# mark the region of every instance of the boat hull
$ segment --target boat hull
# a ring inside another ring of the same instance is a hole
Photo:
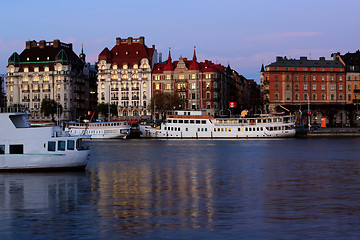
[[[89,150],[83,150],[81,151],[77,151],[73,153],[67,152],[62,154],[58,153],[50,154],[40,154],[36,153],[32,154],[28,153],[20,154],[8,154],[0,156],[0,171],[21,170],[41,170],[50,169],[54,170],[69,169],[85,169],[90,154]]]

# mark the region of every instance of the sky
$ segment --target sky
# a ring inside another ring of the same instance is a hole
[[[360,27],[359,0],[184,0],[180,1],[158,0],[134,0],[130,1],[118,0],[63,0],[59,1],[37,0],[1,0],[0,5],[1,12],[0,17],[0,74],[6,73],[7,61],[13,52],[21,53],[24,49],[27,40],[42,40],[51,41],[58,39],[63,42],[73,44],[73,50],[80,55],[82,42],[87,62],[94,64],[102,50],[106,47],[110,49],[115,45],[116,37],[124,38],[144,36],[147,47],[155,46],[157,51],[163,53],[163,60],[167,59],[170,47],[173,61],[178,60],[180,56],[191,59],[195,45],[198,61],[208,60],[230,67],[249,79],[254,79],[259,83],[261,64],[267,65],[275,61],[277,56],[286,56],[292,58],[303,56],[313,59],[323,57],[330,59],[331,53],[338,52],[342,54],[360,49]]]

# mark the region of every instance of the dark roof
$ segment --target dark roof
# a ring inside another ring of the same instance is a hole
[[[285,57],[277,57],[275,62],[271,63],[265,67],[344,67],[344,66],[340,61],[336,60],[327,60],[326,61],[324,57],[322,57],[318,60],[309,60],[305,57],[300,57],[300,59],[288,59]]]
[[[341,59],[345,62],[346,65],[357,66],[355,65],[360,65],[360,51],[358,50],[354,53],[347,53],[343,55],[340,55]]]
[[[22,66],[19,71],[22,71],[22,67],[26,66],[31,69],[35,66],[42,67],[47,66],[53,69],[53,67],[56,63],[60,62],[63,64],[71,64],[76,65],[82,68],[83,66],[83,62],[72,49],[72,44],[63,43],[58,40],[54,40],[53,42],[47,42],[43,40],[39,42],[33,41],[26,41],[26,47],[19,56],[20,65]],[[9,64],[13,64],[14,57],[17,57],[14,52],[9,59]]]

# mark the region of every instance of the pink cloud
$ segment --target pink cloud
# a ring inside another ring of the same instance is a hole
[[[321,34],[320,32],[284,32],[282,33],[276,33],[264,34],[251,37],[250,40],[281,40],[290,38],[309,37],[317,36]]]

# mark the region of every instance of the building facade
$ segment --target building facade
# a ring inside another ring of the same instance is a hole
[[[53,99],[62,106],[63,112],[58,120],[74,120],[81,116],[86,115],[89,108],[89,65],[85,63],[85,55],[78,57],[72,49],[72,44],[61,43],[59,39],[49,42],[43,40],[38,42],[34,41],[26,41],[26,47],[19,56],[15,51],[8,60],[6,89],[7,103],[8,107],[15,104],[21,104],[25,106],[30,110],[31,114],[30,120],[35,121],[43,121],[52,120],[43,116],[40,110],[42,99]]]
[[[0,77],[0,107],[5,107],[6,105],[6,98],[4,88],[5,90],[5,75],[1,74]]]
[[[138,118],[144,115],[150,115],[147,108],[151,99],[151,71],[153,66],[157,63],[158,57],[154,44],[150,49],[146,46],[144,37],[136,38],[130,37],[126,39],[116,38],[116,44],[110,51],[107,47],[99,54],[97,63],[98,71],[97,77],[98,103],[109,103],[118,106],[118,114],[120,118]]]
[[[225,68],[219,64],[215,64],[207,60],[204,62],[197,62],[195,49],[192,60],[188,60],[187,58],[180,57],[178,61],[172,61],[170,50],[167,61],[155,65],[152,72],[152,84],[153,94],[160,92],[167,92],[176,94],[183,99],[184,106],[181,106],[182,109],[189,109],[193,110],[206,109],[211,115],[222,115],[228,112],[228,102],[226,88]]]
[[[264,68],[262,66],[261,77],[261,85],[264,101],[264,109],[268,112],[275,112],[278,110],[294,112],[306,112],[309,106],[311,111],[307,112],[311,117],[311,122],[320,123],[321,117],[326,117],[327,121],[331,125],[341,122],[346,122],[348,117],[345,108],[347,103],[346,88],[346,76],[345,65],[336,58],[327,61],[323,56],[318,60],[310,60],[305,57],[300,57],[300,59],[288,59],[285,57],[277,57],[275,62],[268,65]]]

